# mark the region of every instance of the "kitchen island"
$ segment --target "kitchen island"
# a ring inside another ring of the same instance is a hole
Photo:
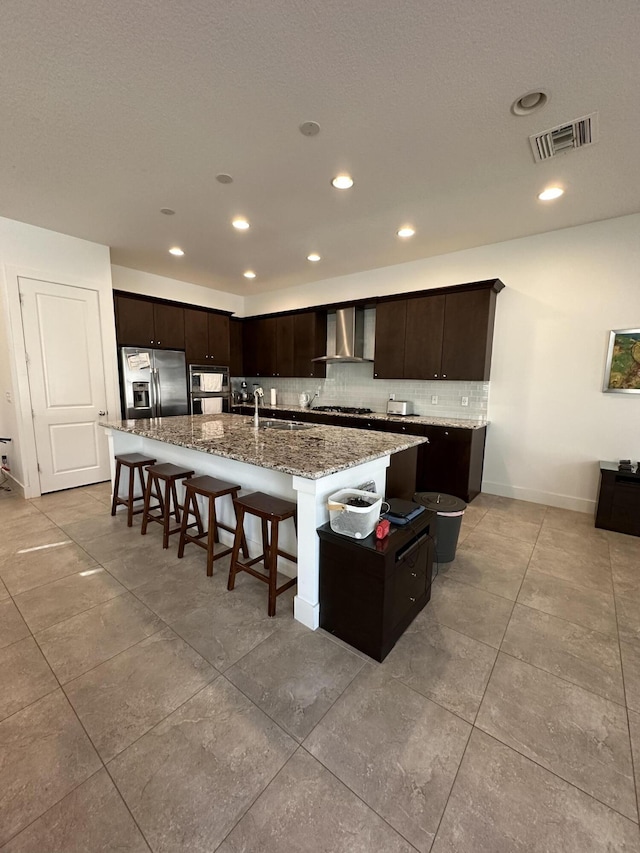
[[[301,430],[265,429],[263,421],[257,430],[251,417],[226,414],[103,422],[109,440],[113,483],[115,454],[137,452],[150,454],[160,462],[169,462],[190,467],[199,475],[206,474],[239,484],[243,493],[261,491],[297,502],[298,511],[298,532],[297,541],[291,524],[283,525],[280,538],[283,549],[297,554],[298,587],[294,605],[294,617],[313,630],[319,625],[319,547],[316,529],[328,521],[327,498],[336,491],[374,481],[377,492],[384,493],[386,471],[392,454],[420,445],[426,439],[415,436],[312,424]],[[259,521],[251,518],[244,524],[252,556],[261,552]],[[233,526],[234,520],[230,501],[220,507],[219,518],[223,522]],[[296,574],[295,566],[280,561],[283,573]],[[220,538],[229,543],[230,535],[220,531]]]

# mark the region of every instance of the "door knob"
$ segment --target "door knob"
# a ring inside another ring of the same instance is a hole
[[[106,416],[107,412],[105,411],[100,410],[99,412],[99,416]]]

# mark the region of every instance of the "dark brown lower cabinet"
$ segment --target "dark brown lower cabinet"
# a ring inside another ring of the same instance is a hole
[[[436,514],[426,511],[406,527],[392,527],[390,535],[384,540],[377,540],[373,534],[363,540],[356,540],[334,533],[328,523],[318,530],[320,541],[320,626],[329,632],[378,661],[384,660],[402,634],[430,599]]]
[[[387,496],[410,499],[414,491],[435,491],[456,496],[468,503],[479,494],[481,490],[486,434],[486,427],[474,429],[433,426],[416,423],[340,416],[312,411],[288,411],[281,409],[260,408],[261,417],[291,420],[360,429],[368,429],[402,434],[426,436],[428,442],[411,451],[403,451],[392,455],[387,475]],[[251,414],[254,410],[248,406],[235,409],[236,413]]]
[[[418,447],[418,461],[416,483],[417,491],[434,491],[453,495],[467,502],[473,500],[481,491],[482,476],[486,435],[486,427],[476,429],[454,428],[426,426],[425,433],[429,443]]]
[[[615,531],[626,534],[640,536],[640,471],[628,472],[619,471],[616,463],[600,462],[600,484],[596,512],[595,527]]]

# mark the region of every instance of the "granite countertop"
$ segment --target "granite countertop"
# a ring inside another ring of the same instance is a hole
[[[408,435],[312,424],[309,429],[294,431],[259,428],[256,432],[253,425],[253,417],[230,414],[210,415],[180,416],[165,418],[101,422],[100,426],[163,442],[314,480],[423,443],[427,439]]]
[[[320,412],[316,414],[348,418],[356,418],[369,421],[378,420],[388,423],[409,423],[467,429],[480,429],[486,427],[489,422],[485,419],[441,418],[413,415],[401,416],[375,412],[360,415],[336,412]],[[261,409],[294,413],[307,413],[314,412],[313,408],[290,405],[271,405],[264,403]],[[234,404],[231,408],[249,407],[253,410],[253,402]]]

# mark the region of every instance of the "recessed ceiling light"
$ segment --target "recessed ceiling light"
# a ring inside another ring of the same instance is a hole
[[[233,179],[231,175],[224,173],[216,175],[216,180],[223,184],[229,184],[233,182]]]
[[[170,216],[175,214],[175,210],[168,208],[161,208],[160,211],[162,214]]]
[[[251,270],[246,270],[243,274],[245,278],[249,279],[253,279],[257,276],[255,272]]]
[[[244,218],[240,217],[241,218],[235,218],[232,222],[233,227],[238,230],[245,230],[249,229],[250,225],[248,221]]]
[[[169,253],[175,256],[183,256],[184,252],[181,248],[177,247],[173,247],[169,249]]]
[[[543,90],[533,90],[526,93],[514,101],[511,107],[511,112],[517,116],[526,116],[542,108],[549,101],[549,97]]]
[[[559,187],[549,187],[545,189],[545,190],[538,194],[538,199],[543,201],[547,201],[556,199],[560,197],[564,194],[564,190]]]
[[[321,256],[316,253],[312,253],[307,256],[307,260],[311,261],[312,262],[317,262],[321,260]]]
[[[334,187],[340,189],[347,189],[352,187],[354,182],[350,176],[346,174],[340,174],[333,178],[331,182]]]
[[[415,232],[415,229],[409,226],[403,226],[397,231],[397,235],[402,238],[408,238],[414,236]]]

